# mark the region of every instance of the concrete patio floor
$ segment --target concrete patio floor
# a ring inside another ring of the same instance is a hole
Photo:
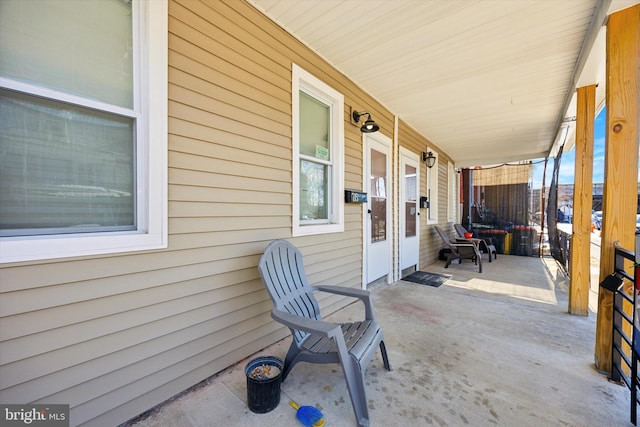
[[[451,274],[453,278],[437,288],[403,281],[375,288],[373,292],[377,316],[382,326],[393,371],[384,371],[379,351],[365,374],[371,426],[563,426],[629,426],[630,393],[626,387],[614,384],[595,370],[593,361],[596,316],[580,317],[567,314],[567,296],[568,280],[552,259],[499,255],[496,263],[485,262],[482,275],[470,261],[444,269],[441,261],[423,271]],[[253,414],[247,407],[245,364],[258,355],[272,355],[283,358],[291,340],[287,338],[244,360],[157,408],[129,425],[137,427],[258,426],[301,426],[288,402],[292,399],[302,405],[314,405],[324,413],[327,426],[357,426],[340,366],[299,363],[282,385],[280,405],[268,414]],[[363,315],[361,304],[355,303],[326,318],[336,322],[359,318]]]

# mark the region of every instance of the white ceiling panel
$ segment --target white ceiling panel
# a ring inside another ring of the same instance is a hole
[[[607,12],[637,3],[629,0],[604,1],[600,0],[302,0],[248,0],[256,7],[324,58],[385,106],[451,156],[458,166],[493,164],[544,157],[551,150],[564,119],[573,115],[570,102],[583,67],[591,74],[587,79],[601,84],[597,92],[601,98],[604,93],[604,57],[602,37],[597,38]],[[596,52],[586,61],[579,61],[584,44],[586,56],[593,45]]]

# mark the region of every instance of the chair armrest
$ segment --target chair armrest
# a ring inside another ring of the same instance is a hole
[[[333,337],[342,336],[341,326],[336,324],[320,320],[312,319],[288,313],[274,308],[271,314],[272,318],[290,328],[310,333],[310,334],[328,337]]]
[[[365,320],[376,320],[372,303],[370,291],[342,286],[328,285],[320,285],[312,287],[314,290],[336,294],[360,299],[365,306]]]
[[[456,240],[452,243],[456,244],[460,243],[464,244],[465,243],[469,244],[469,243],[473,244],[473,241],[469,239],[461,237],[458,237],[453,240]]]
[[[318,285],[313,287],[315,290],[326,292],[363,299],[368,299],[370,296],[370,291],[342,286],[326,285]]]
[[[475,243],[467,241],[465,242],[458,241],[454,242],[451,242],[451,246],[458,247],[468,247],[477,248],[477,246]]]

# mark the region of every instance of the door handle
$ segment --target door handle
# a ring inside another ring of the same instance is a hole
[[[368,209],[367,213],[370,214],[372,213],[371,209]]]

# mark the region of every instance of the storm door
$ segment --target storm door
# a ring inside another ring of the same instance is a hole
[[[365,283],[370,283],[382,277],[389,276],[391,264],[391,155],[390,140],[382,134],[374,134],[365,136],[365,163],[364,167],[366,191],[368,195],[365,216],[365,249],[366,253],[365,264]]]
[[[400,269],[403,270],[410,267],[415,266],[417,271],[419,264],[419,229],[420,225],[419,216],[420,215],[418,201],[419,203],[419,159],[418,155],[407,150],[402,150],[400,157],[400,211]]]

